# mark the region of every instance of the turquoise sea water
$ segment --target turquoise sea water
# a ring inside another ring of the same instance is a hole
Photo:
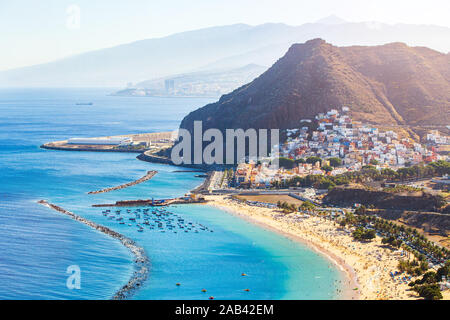
[[[133,298],[140,299],[207,299],[211,294],[218,299],[329,299],[338,297],[336,290],[342,287],[343,276],[331,262],[304,246],[217,209],[200,205],[180,205],[167,209],[186,221],[207,226],[210,231],[190,232],[162,232],[145,228],[145,232],[139,233],[135,225],[121,224],[102,215],[102,208],[92,208],[91,204],[112,202],[118,200],[180,196],[202,182],[191,173],[175,173],[179,168],[142,162],[135,159],[136,154],[73,152],[43,150],[39,148],[42,143],[74,137],[87,137],[168,130],[175,129],[184,115],[211,101],[206,99],[112,97],[107,95],[111,89],[1,89],[0,97],[0,299],[108,299],[127,282],[133,271],[132,258],[127,250],[119,242],[36,203],[40,199],[45,199],[96,222],[107,226],[137,241],[146,251],[151,261],[150,277]],[[142,176],[149,170],[158,170],[158,174],[151,180],[129,188],[96,195],[86,195],[87,192],[128,182]],[[81,290],[71,290],[66,287],[66,267],[77,264],[81,270]],[[93,106],[77,106],[76,102],[94,102]],[[126,215],[125,208],[121,208],[122,216]]]

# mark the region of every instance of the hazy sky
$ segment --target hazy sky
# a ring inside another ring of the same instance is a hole
[[[245,23],[253,25],[269,22],[280,22],[292,25],[300,25],[334,14],[348,21],[377,21],[391,23],[433,24],[450,27],[450,0],[442,0],[281,0],[131,0],[125,1],[89,0],[0,0],[0,70],[52,61],[70,55],[152,37],[159,37],[178,32],[212,26]]]

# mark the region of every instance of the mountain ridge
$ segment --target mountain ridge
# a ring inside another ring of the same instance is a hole
[[[360,121],[383,125],[419,125],[440,124],[447,125],[450,121],[450,56],[424,47],[410,47],[403,43],[394,43],[377,46],[361,46],[339,47],[332,45],[321,39],[313,39],[304,43],[292,45],[283,57],[264,73],[253,81],[223,96],[216,102],[205,106],[192,112],[183,119],[180,128],[193,130],[193,121],[202,119],[204,128],[234,129],[239,128],[274,128],[285,129],[298,127],[300,120],[304,118],[312,119],[319,113],[344,106],[349,106],[353,118]]]

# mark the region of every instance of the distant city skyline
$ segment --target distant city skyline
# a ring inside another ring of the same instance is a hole
[[[166,3],[161,2],[138,0],[131,2],[92,1],[82,0],[45,0],[41,1],[19,0],[13,2],[0,0],[0,36],[2,40],[2,50],[0,50],[0,70],[3,70],[49,62],[69,56],[149,38],[161,37],[180,32],[216,26],[240,23],[255,25],[266,23],[281,23],[296,25],[313,22],[331,15],[335,15],[349,22],[374,21],[385,23],[431,24],[450,27],[448,16],[450,9],[450,2],[445,0],[414,1],[396,0],[363,1],[351,0],[334,1],[330,0],[318,0],[314,2],[297,0],[231,0],[227,1],[209,0],[198,0],[194,1],[174,0]]]

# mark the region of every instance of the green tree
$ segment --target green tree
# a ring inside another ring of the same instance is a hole
[[[332,167],[338,167],[342,165],[342,161],[341,159],[336,157],[333,157],[328,159],[329,162]]]
[[[360,205],[359,207],[355,209],[355,214],[360,215],[365,215],[367,213],[367,209],[364,205]]]
[[[322,159],[320,157],[314,156],[310,156],[312,157],[308,157],[306,160],[307,163],[311,164],[315,164],[317,162],[321,163]]]
[[[439,300],[443,298],[440,290],[438,284],[425,284],[423,285],[415,285],[414,289],[420,296],[427,300]]]
[[[398,179],[399,176],[397,172],[389,168],[385,168],[383,169],[382,169],[380,173],[381,173],[382,177],[387,180],[393,180]]]
[[[314,204],[309,201],[306,201],[304,202],[300,205],[299,210],[304,210],[308,211],[309,210],[314,210],[316,206]]]
[[[291,169],[295,167],[295,161],[292,159],[287,158],[283,157],[280,157],[279,160],[279,166],[284,168],[287,169]]]
[[[323,166],[321,167],[323,171],[324,170],[327,174],[328,173],[333,171],[333,167],[328,165]]]
[[[439,282],[441,280],[443,276],[447,277],[447,279],[450,275],[450,260],[448,260],[443,267],[440,267],[437,271],[436,276]]]
[[[430,167],[434,169],[434,171],[437,175],[441,175],[450,174],[450,162],[439,160],[440,161],[433,162],[428,165]]]
[[[361,241],[365,241],[374,239],[376,237],[376,233],[375,230],[371,229],[365,229],[362,227],[358,227],[352,234],[355,240]]]

